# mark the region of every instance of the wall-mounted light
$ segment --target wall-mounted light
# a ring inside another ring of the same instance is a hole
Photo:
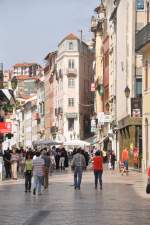
[[[124,90],[126,98],[129,98],[130,94],[130,90],[128,86],[126,86],[125,90]]]
[[[97,89],[100,96],[103,96],[104,92],[104,89],[103,84],[98,84],[98,85]]]

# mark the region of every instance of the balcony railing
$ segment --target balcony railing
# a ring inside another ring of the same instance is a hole
[[[77,69],[73,68],[68,68],[66,72],[67,74],[67,76],[77,76]]]
[[[136,34],[136,38],[135,49],[137,51],[139,51],[145,46],[149,43],[150,43],[150,23],[148,23],[145,27]]]

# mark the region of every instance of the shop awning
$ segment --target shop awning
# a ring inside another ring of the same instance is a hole
[[[11,104],[15,104],[15,100],[13,92],[13,90],[7,89],[0,89],[0,100],[3,102],[7,102],[5,103],[10,102]]]
[[[92,145],[96,144],[98,142],[97,137],[97,135],[93,135],[95,136],[90,137],[87,139],[84,140]]]

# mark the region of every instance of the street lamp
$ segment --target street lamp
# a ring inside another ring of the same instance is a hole
[[[103,84],[98,84],[98,87],[97,87],[99,95],[102,96],[103,96],[104,93],[104,89]]]
[[[129,98],[130,92],[130,90],[128,86],[126,86],[125,90],[124,90],[126,98]]]

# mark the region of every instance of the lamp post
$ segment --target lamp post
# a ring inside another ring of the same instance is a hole
[[[128,114],[128,99],[130,95],[130,90],[128,86],[129,85],[127,85],[124,91],[126,99],[126,110]]]

